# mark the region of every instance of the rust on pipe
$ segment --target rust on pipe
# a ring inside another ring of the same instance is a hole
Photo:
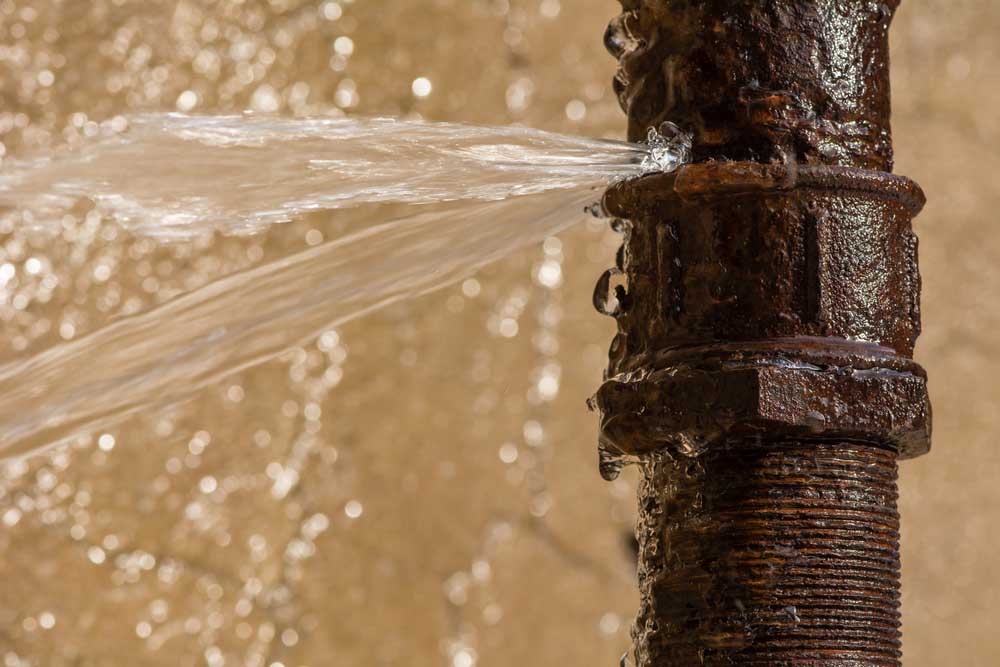
[[[597,287],[606,293],[615,274],[626,283],[616,287],[618,327],[604,384],[592,400],[601,417],[602,473],[613,478],[623,460],[638,460],[641,472],[638,519],[640,608],[633,630],[635,660],[640,667],[689,667],[696,665],[895,667],[901,664],[896,462],[928,451],[931,425],[925,373],[911,358],[920,327],[917,245],[911,222],[925,201],[918,185],[892,173],[887,32],[898,3],[873,0],[623,0],[623,13],[610,24],[604,41],[620,65],[614,84],[635,141],[666,120],[691,133],[693,162],[676,171],[615,185],[603,200],[625,238],[615,266]]]

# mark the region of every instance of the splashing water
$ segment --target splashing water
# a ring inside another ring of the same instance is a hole
[[[288,119],[253,116],[193,116],[169,114],[136,116],[127,122],[127,131],[117,134],[109,124],[103,137],[70,154],[10,163],[0,178],[0,206],[13,207],[21,225],[57,230],[62,216],[81,199],[91,199],[101,211],[134,233],[155,237],[183,238],[207,232],[254,233],[311,211],[339,209],[378,203],[428,204],[459,200],[498,200],[613,180],[659,170],[664,152],[658,138],[656,159],[646,146],[555,134],[522,127],[479,127],[448,123],[405,122],[389,118],[361,119]]]
[[[647,132],[647,141],[646,146],[648,153],[643,159],[640,166],[643,174],[655,173],[659,172],[668,173],[691,161],[692,136],[679,128],[676,124],[669,122],[664,122],[657,128],[649,128]]]
[[[612,181],[675,168],[688,158],[689,144],[680,132],[650,146],[564,136],[522,128],[486,128],[389,120],[283,119],[242,116],[206,117],[170,115],[136,117],[124,134],[110,134],[76,152],[9,164],[0,178],[0,205],[21,224],[55,232],[65,213],[85,198],[132,232],[172,241],[212,232],[255,233],[310,212],[379,203],[415,204],[412,214],[329,241],[308,250],[228,276],[141,313],[117,320],[87,335],[0,366],[0,457],[27,455],[85,428],[109,425],[143,409],[176,403],[223,377],[272,358],[319,333],[388,304],[451,284],[504,255],[553,235],[583,218],[582,211]]]

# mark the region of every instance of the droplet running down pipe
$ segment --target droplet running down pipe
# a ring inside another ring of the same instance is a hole
[[[601,418],[602,471],[612,477],[621,460],[638,460],[641,472],[638,519],[640,608],[633,630],[635,663],[640,667],[751,666],[897,667],[901,664],[897,460],[924,454],[930,447],[930,411],[924,370],[911,359],[920,324],[917,243],[910,224],[925,202],[917,184],[892,173],[887,32],[898,3],[863,0],[623,0],[624,12],[610,24],[604,42],[620,64],[614,83],[634,141],[668,120],[692,136],[691,163],[670,174],[652,175],[611,187],[603,202],[625,239],[614,272],[621,275],[614,312],[620,330],[612,343],[606,380],[592,401]]]

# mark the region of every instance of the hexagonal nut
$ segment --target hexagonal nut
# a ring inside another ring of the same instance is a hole
[[[915,363],[909,371],[881,368],[795,366],[783,360],[770,363],[758,361],[753,365],[724,365],[708,369],[689,366],[671,367],[645,372],[635,372],[607,380],[592,401],[601,414],[601,442],[615,453],[635,456],[665,448],[692,456],[717,443],[743,438],[818,438],[883,442],[897,449],[902,459],[925,454],[930,448],[931,416],[926,380],[921,369]]]

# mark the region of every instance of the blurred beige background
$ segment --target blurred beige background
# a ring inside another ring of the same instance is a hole
[[[625,649],[635,598],[628,540],[634,501],[634,472],[609,485],[596,474],[596,421],[583,402],[598,384],[614,325],[589,306],[594,281],[612,261],[618,239],[595,221],[491,267],[471,281],[373,315],[205,391],[186,404],[137,417],[111,430],[82,435],[66,450],[0,468],[0,665],[17,665],[477,666],[614,665]],[[237,111],[249,108],[291,114],[397,115],[492,124],[516,123],[591,136],[620,137],[625,123],[609,89],[614,63],[600,45],[604,26],[618,8],[608,0],[0,0],[0,155],[15,156],[83,140],[102,121],[138,110]],[[916,224],[921,238],[925,330],[917,355],[930,371],[936,420],[934,453],[903,466],[905,655],[908,667],[1000,664],[997,561],[1000,478],[997,360],[992,344],[1000,311],[1000,243],[990,225],[1000,204],[997,45],[1000,5],[989,0],[908,0],[898,14],[893,35],[897,170],[921,182],[931,202]],[[0,362],[43,349],[232,271],[302,249],[306,233],[331,222],[320,215],[247,239],[216,237],[181,246],[156,246],[83,211],[59,239],[0,226],[0,262],[17,270],[0,289]],[[563,284],[549,289],[535,279],[542,261],[559,262]],[[429,96],[413,94],[418,76],[432,82]]]

